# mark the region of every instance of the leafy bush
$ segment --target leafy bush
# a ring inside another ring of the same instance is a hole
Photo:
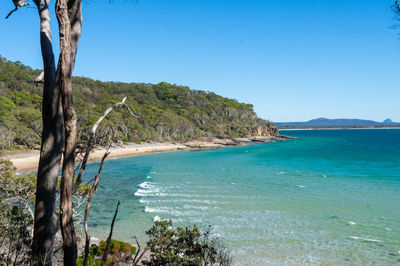
[[[128,260],[132,259],[136,252],[136,247],[134,247],[130,244],[126,242],[121,241],[112,239],[110,245],[110,251],[107,258],[106,265],[117,265],[122,262],[126,263]],[[100,265],[107,244],[106,241],[101,241],[99,245],[100,246],[92,245],[89,249],[88,265]],[[81,256],[77,261],[77,266],[83,265],[84,260],[84,256]]]
[[[11,162],[0,159],[0,265],[28,265],[30,261],[31,230],[33,222],[33,217],[28,213],[26,208],[33,196],[32,189],[32,176],[15,176],[13,173],[14,168]],[[20,197],[25,197],[24,199],[20,199]]]
[[[152,266],[159,265],[232,265],[232,259],[227,250],[218,240],[219,239],[211,237],[211,228],[209,227],[205,230],[202,233],[195,224],[191,229],[190,227],[173,229],[171,221],[160,220],[162,221],[155,221],[153,227],[146,232],[149,238],[147,245],[151,248],[150,261],[143,262],[143,264]]]

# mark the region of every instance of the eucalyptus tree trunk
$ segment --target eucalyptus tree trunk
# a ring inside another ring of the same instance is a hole
[[[76,125],[77,118],[73,102],[72,87],[72,73],[74,66],[77,48],[81,32],[82,18],[82,5],[81,0],[57,0],[56,5],[56,13],[59,25],[60,49],[60,55],[57,70],[55,86],[61,89],[65,139],[64,142],[63,163],[61,184],[60,207],[60,223],[63,240],[64,260],[64,265],[76,265],[77,251],[76,238],[73,220],[73,208],[72,204],[73,198],[73,185],[75,166],[75,154],[77,134]]]
[[[42,141],[37,178],[37,188],[35,202],[35,212],[32,262],[36,265],[51,265],[53,248],[54,237],[57,230],[57,218],[55,210],[55,206],[57,179],[64,141],[63,128],[63,117],[62,113],[60,87],[54,87],[55,72],[55,61],[52,46],[51,29],[50,25],[49,0],[34,0],[39,12],[40,22],[40,39],[44,70],[44,81],[42,111],[43,128],[42,133]]]

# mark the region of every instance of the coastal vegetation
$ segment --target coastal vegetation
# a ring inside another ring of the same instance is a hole
[[[73,93],[78,119],[78,131],[79,141],[86,141],[89,136],[89,132],[94,123],[102,114],[107,107],[120,101],[123,97],[127,96],[127,104],[139,118],[133,120],[129,113],[119,109],[107,116],[97,130],[98,140],[102,140],[105,135],[112,135],[115,143],[132,142],[146,142],[183,141],[214,137],[227,138],[246,137],[260,135],[277,135],[277,128],[270,122],[257,117],[251,104],[240,103],[236,100],[223,97],[211,92],[192,90],[185,86],[180,86],[163,82],[156,84],[109,82],[103,82],[81,77],[73,77]],[[41,104],[43,96],[42,86],[34,81],[41,71],[32,69],[19,62],[11,62],[0,56],[0,149],[7,150],[40,149],[42,126],[41,117]]]

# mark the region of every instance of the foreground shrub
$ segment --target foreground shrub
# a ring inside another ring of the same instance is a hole
[[[134,247],[130,244],[126,242],[121,241],[112,239],[111,244],[110,251],[107,258],[106,265],[118,265],[122,263],[129,263],[133,258],[136,253],[136,247]],[[88,265],[100,265],[107,244],[106,241],[101,241],[99,245],[100,246],[92,245],[89,249]],[[83,265],[84,255],[77,260],[77,266]]]
[[[0,265],[29,265],[31,253],[30,245],[31,243],[31,237],[29,228],[32,226],[32,220],[30,216],[24,212],[23,208],[16,205],[4,204],[4,197],[1,197],[0,210]]]
[[[31,200],[34,194],[34,184],[32,184],[32,176],[16,176],[12,173],[15,169],[10,161],[6,160],[0,159],[0,265],[28,265],[30,261],[30,256],[31,232],[33,221],[33,216],[30,211],[30,206]]]
[[[170,221],[160,220],[162,221],[155,221],[153,227],[145,233],[149,236],[149,240],[146,245],[151,248],[150,260],[142,263],[145,265],[222,265],[232,265],[232,258],[227,250],[218,240],[218,238],[211,236],[211,227],[206,228],[202,233],[197,226],[182,228],[179,227],[175,229],[172,226],[172,222]]]

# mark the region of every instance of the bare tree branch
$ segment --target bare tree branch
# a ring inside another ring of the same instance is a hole
[[[6,19],[8,19],[11,15],[13,13],[18,10],[18,7],[21,7],[29,5],[29,3],[24,1],[25,0],[12,0],[15,6],[15,9],[11,10],[5,18]]]
[[[136,236],[134,236],[136,243],[138,247],[138,249],[136,253],[134,258],[133,259],[133,264],[135,262],[137,257],[140,253],[141,249],[141,247],[138,241]]]
[[[125,102],[127,97],[124,97],[121,102],[119,102],[108,108],[104,113],[96,122],[93,126],[91,130],[89,139],[84,158],[81,164],[80,170],[75,183],[74,191],[75,193],[82,181],[82,177],[84,173],[89,156],[89,155],[92,150],[94,146],[96,133],[97,128],[104,118],[113,110],[118,108],[122,106],[126,108],[131,115],[136,118],[139,117],[134,114],[126,104]]]
[[[44,71],[42,71],[39,75],[39,76],[35,78],[34,82],[37,83],[44,83]]]
[[[15,9],[11,10],[5,18],[6,19],[8,19],[11,15],[13,13],[18,10],[18,8],[16,5]]]
[[[104,252],[101,264],[101,266],[105,266],[107,257],[110,249],[112,236],[115,220],[118,212],[119,204],[120,206],[120,201],[118,201],[118,202],[113,219],[111,225],[110,233],[108,238],[107,239],[107,243],[106,248]]]
[[[138,258],[137,259],[133,261],[132,266],[136,266],[141,260],[145,253],[155,246],[161,244],[165,237],[164,236],[160,238],[157,242],[152,244],[151,246],[147,246],[143,251],[138,257],[137,256],[138,253],[139,255],[139,250],[137,253],[135,256],[135,258],[137,257]],[[140,246],[137,241],[137,243],[139,246],[140,247]],[[138,249],[140,250],[140,248]]]
[[[85,211],[84,224],[84,229],[86,238],[85,245],[85,250],[83,266],[87,266],[88,264],[89,249],[90,243],[90,236],[88,228],[88,222],[89,212],[92,200],[93,197],[96,191],[100,176],[103,166],[104,161],[107,157],[109,154],[108,149],[107,152],[103,155],[98,172],[95,178],[94,183],[90,191]]]

